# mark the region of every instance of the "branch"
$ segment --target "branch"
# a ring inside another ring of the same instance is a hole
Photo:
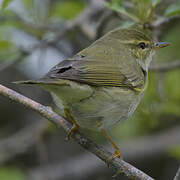
[[[154,40],[161,39],[161,37],[164,35],[162,34],[166,34],[167,31],[170,31],[168,30],[173,28],[172,27],[176,25],[179,21],[180,20],[180,16],[172,16],[170,17],[158,18],[157,22],[156,20],[151,26],[152,31],[153,29],[153,34]]]
[[[149,67],[151,68],[148,68],[152,71],[159,72],[168,72],[168,71],[180,68],[180,60],[178,60],[176,61],[160,65],[154,65]]]
[[[106,8],[102,5],[103,1],[104,0],[99,1],[93,0],[91,0],[88,6],[84,9],[82,13],[75,18],[66,22],[63,26],[62,25],[60,31],[57,32],[59,33],[56,33],[53,39],[49,41],[48,42],[49,45],[53,44],[59,41],[63,36],[76,27],[78,27],[82,29],[83,31],[83,27],[84,23],[88,23],[90,19],[91,18],[97,14],[97,12],[100,12],[104,10]]]
[[[106,151],[101,147],[96,144],[92,141],[86,138],[81,134],[77,132],[78,133],[74,133],[72,137],[77,143],[90,152],[94,154],[106,163],[109,167],[115,171],[116,175],[120,173],[124,173],[127,177],[135,179],[144,180],[154,180],[143,172],[124,161],[117,158],[108,163],[108,158],[112,155],[110,152]],[[9,89],[2,85],[0,85],[0,94],[14,101],[24,105],[29,108],[37,112],[42,116],[46,118],[50,121],[54,123],[55,125],[63,127],[63,129],[67,132],[71,129],[72,125],[62,117],[55,113],[55,111],[54,113],[50,107],[44,106],[20,94],[10,89]]]
[[[174,178],[174,180],[180,180],[180,167],[179,167],[177,172]]]
[[[74,155],[65,160],[54,164],[50,163],[46,165],[41,165],[35,168],[29,170],[28,173],[29,179],[38,180],[44,180],[46,175],[45,172],[49,175],[48,178],[51,179],[71,179],[73,173],[73,179],[83,180],[87,177],[93,177],[98,174],[106,173],[107,171],[105,168],[103,163],[98,159],[94,159],[91,154],[87,153],[82,153],[79,155]],[[142,162],[148,161],[153,158],[155,158],[167,153],[170,149],[178,145],[179,145],[180,130],[180,126],[173,128],[169,130],[165,130],[159,133],[143,137],[132,138],[132,139],[128,141],[126,140],[121,142],[121,152],[125,158],[132,162],[135,161],[142,164]],[[57,152],[61,147],[57,148]],[[66,169],[66,171],[63,170]],[[68,172],[71,171],[71,173]]]
[[[158,20],[154,22],[152,26],[154,29],[164,26],[168,25],[168,24],[173,22],[174,21],[180,20],[180,16],[178,15],[174,16],[162,18],[159,18]]]
[[[100,38],[103,34],[103,31],[111,19],[112,18],[117,15],[115,14],[117,13],[110,11],[105,12],[104,14],[101,18],[98,24],[98,27],[96,29],[97,33],[96,31],[96,39]]]

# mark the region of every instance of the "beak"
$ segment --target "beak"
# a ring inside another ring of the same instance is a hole
[[[167,42],[158,42],[154,44],[154,49],[157,49],[169,46],[171,44]]]

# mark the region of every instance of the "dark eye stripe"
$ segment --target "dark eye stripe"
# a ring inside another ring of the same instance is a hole
[[[144,42],[140,42],[138,45],[139,48],[144,49],[147,47],[145,43]]]

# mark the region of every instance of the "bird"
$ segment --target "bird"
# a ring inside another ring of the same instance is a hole
[[[59,108],[63,108],[65,118],[72,122],[73,125],[67,136],[70,138],[72,134],[79,129],[89,129],[89,130],[102,132],[114,149],[113,155],[109,159],[113,159],[117,157],[121,159],[122,157],[121,153],[118,147],[107,133],[107,130],[128,119],[133,114],[144,94],[148,84],[148,68],[157,49],[168,46],[170,44],[166,42],[154,42],[151,36],[148,35],[143,29],[131,27],[127,28],[119,27],[109,32],[86,48],[76,54],[72,57],[62,61],[51,69],[45,76],[37,80],[20,81],[19,84],[35,84],[50,92],[53,98],[55,103]]]

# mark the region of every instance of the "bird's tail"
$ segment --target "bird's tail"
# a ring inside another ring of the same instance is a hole
[[[18,84],[23,84],[36,85],[40,85],[42,86],[46,85],[44,86],[49,85],[67,85],[65,86],[69,85],[68,86],[70,85],[70,81],[66,80],[58,79],[60,80],[55,80],[41,79],[43,80],[39,79],[41,80],[34,80],[20,81],[13,82],[13,83]]]
[[[40,80],[28,80],[24,81],[17,81],[12,83],[19,84],[38,84],[36,85],[40,84],[44,84],[45,82]],[[46,82],[46,83],[47,83],[48,82]]]

